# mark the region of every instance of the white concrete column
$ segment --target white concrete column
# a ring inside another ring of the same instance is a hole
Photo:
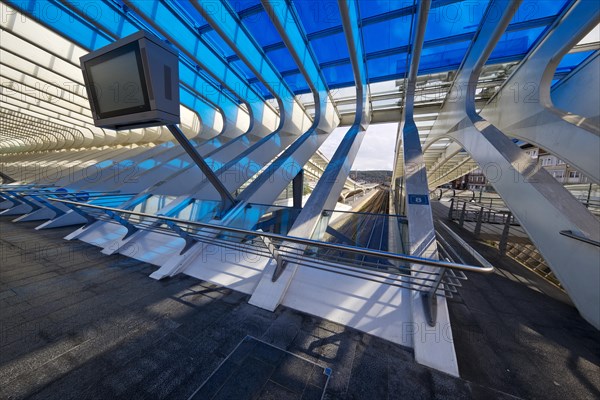
[[[570,230],[593,240],[600,241],[596,218],[560,184],[496,127],[491,122],[476,114],[474,99],[477,79],[484,64],[512,17],[512,9],[518,2],[503,1],[491,1],[490,6],[497,3],[504,12],[500,21],[487,21],[485,17],[478,34],[466,57],[447,98],[455,101],[446,100],[439,117],[430,134],[435,140],[436,136],[445,135],[458,142],[479,165],[484,173],[546,260],[554,273],[566,290],[584,318],[596,327],[600,329],[600,270],[597,263],[600,258],[600,248],[562,235],[559,231]],[[457,96],[457,91],[467,89],[466,96]]]
[[[541,42],[506,81],[497,95],[491,99],[481,113],[482,117],[509,135],[535,145],[555,155],[580,171],[596,183],[600,183],[600,159],[597,152],[600,147],[600,128],[597,123],[600,113],[598,109],[592,119],[557,108],[552,101],[550,88],[556,68],[564,55],[600,22],[600,9],[594,1],[578,0],[555,24]],[[591,86],[593,80],[586,83]]]

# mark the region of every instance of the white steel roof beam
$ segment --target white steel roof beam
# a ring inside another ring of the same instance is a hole
[[[578,0],[556,23],[535,49],[525,59],[486,106],[481,113],[484,118],[507,134],[537,146],[552,153],[576,168],[596,183],[600,183],[600,159],[597,152],[600,147],[600,127],[596,124],[600,113],[597,103],[595,118],[586,118],[555,107],[551,98],[551,87],[556,69],[563,57],[567,53],[600,22],[600,9],[597,2]],[[586,85],[578,89],[578,95],[586,99],[586,91],[597,92],[598,86]],[[598,70],[591,72],[597,76]]]
[[[577,232],[592,240],[600,241],[596,218],[543,168],[494,125],[476,113],[474,100],[478,77],[482,68],[513,16],[520,1],[492,0],[483,19],[478,33],[466,55],[460,70],[453,84],[449,98],[458,99],[452,102],[446,101],[430,136],[442,135],[451,137],[459,143],[479,165],[484,173],[546,260],[584,318],[597,328],[600,328],[600,270],[597,265],[598,247],[562,235],[558,232],[565,230]],[[456,96],[457,91],[466,88],[466,95]],[[496,13],[490,13],[491,9],[502,10],[500,19]],[[495,176],[491,176],[493,172],[489,165],[494,165]]]

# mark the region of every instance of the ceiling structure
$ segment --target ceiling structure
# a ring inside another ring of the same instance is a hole
[[[200,14],[194,2],[165,0],[157,7],[153,26],[135,11],[136,1],[107,0],[87,2],[83,12],[68,1],[9,1],[2,3],[3,11],[1,52],[2,103],[0,145],[4,151],[10,152],[158,142],[170,139],[169,133],[157,128],[131,131],[127,134],[116,135],[93,126],[77,60],[88,50],[102,47],[117,38],[102,27],[111,17],[106,10],[125,16],[130,24],[119,27],[120,36],[125,36],[140,28],[146,29],[165,39],[161,22],[170,20],[160,13],[173,14],[182,25],[195,31],[195,39],[205,42],[218,57],[229,65],[230,71],[252,88],[255,101],[264,102],[278,113],[278,103],[266,87]],[[422,144],[425,143],[457,70],[478,30],[479,23],[488,5],[488,0],[433,0],[426,29],[416,94],[416,120]],[[416,7],[414,2],[359,0],[360,24],[365,52],[373,124],[399,121],[403,102],[403,79],[407,73],[411,45],[410,40]],[[293,17],[304,30],[328,87],[342,126],[352,124],[356,104],[354,80],[337,1],[293,1],[296,13]],[[525,0],[518,9],[506,32],[489,58],[480,79],[476,100],[479,109],[492,97],[517,65],[536,45],[561,13],[572,4],[572,0]],[[307,84],[260,1],[256,0],[229,0],[230,6],[284,80],[275,84],[287,85],[310,116],[314,116],[314,99]],[[599,43],[592,39],[575,47],[559,65],[555,78],[557,82],[598,51]],[[200,99],[218,109],[203,92],[182,83],[181,94],[189,100],[182,107],[183,125],[190,137],[200,124],[191,104]],[[246,105],[236,94],[221,85],[214,74],[198,65],[181,50],[180,61],[243,109]],[[432,165],[450,143],[442,138],[427,149],[426,162]],[[465,154],[458,155],[453,165],[473,167]],[[193,43],[174,40],[169,40],[178,50],[189,48]],[[29,19],[27,24],[10,24],[13,17]],[[214,130],[222,128],[223,121],[214,121]]]

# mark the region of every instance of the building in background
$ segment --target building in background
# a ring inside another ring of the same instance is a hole
[[[532,158],[537,160],[537,163],[549,172],[551,176],[555,178],[558,182],[565,184],[577,184],[590,183],[589,179],[580,172],[568,164],[563,160],[536,146],[527,144],[522,147],[526,154]],[[484,191],[493,190],[492,186],[488,181],[480,168],[478,168],[451,182],[451,187],[454,189],[478,191]]]

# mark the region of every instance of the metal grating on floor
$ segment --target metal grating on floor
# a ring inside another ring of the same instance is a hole
[[[317,400],[322,399],[332,370],[247,335],[234,350],[190,398],[196,400],[203,399],[234,399],[238,400],[253,399],[288,399]]]

